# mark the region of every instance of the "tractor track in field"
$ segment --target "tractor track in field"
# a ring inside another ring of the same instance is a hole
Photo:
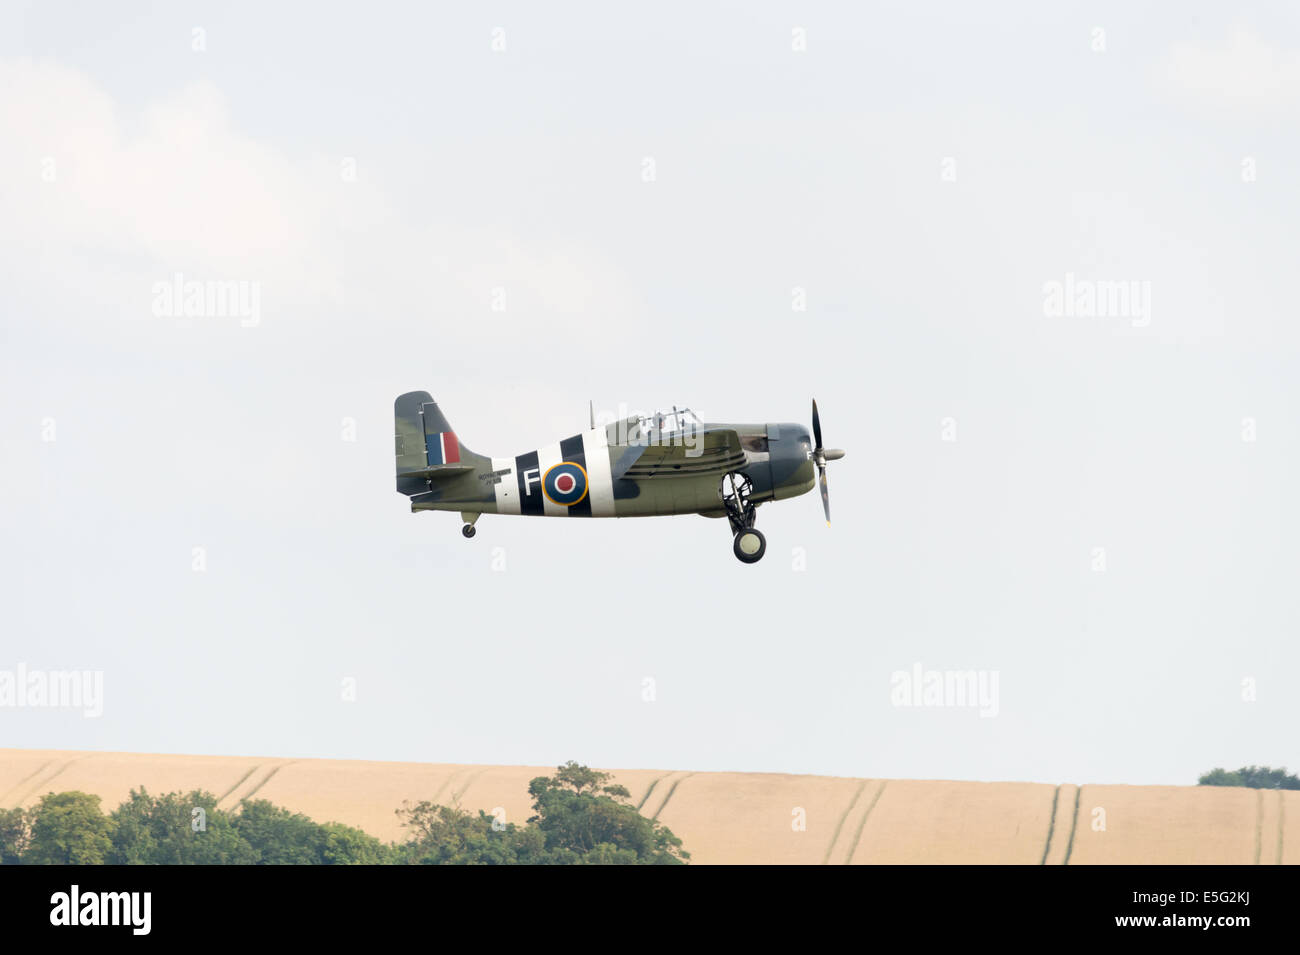
[[[1059,783],[1054,791],[1049,820],[1049,825],[1044,845],[1043,854],[1039,864],[1046,865],[1051,848],[1055,829],[1056,817],[1060,795],[1061,786]]]
[[[693,772],[688,772],[674,780],[666,795],[651,819],[657,821],[659,817],[672,798],[681,782],[696,774]]]
[[[457,776],[461,775],[464,770],[458,768],[453,770],[439,786],[430,801],[435,805],[440,805],[439,800],[452,782]]]
[[[459,791],[453,791],[452,796],[453,802],[458,806],[461,799],[477,779],[486,771],[487,767],[483,767],[475,771],[470,773],[464,784]]]
[[[844,825],[869,781],[863,780],[853,795],[848,805],[839,818],[823,858],[821,865],[827,865],[829,862]]]
[[[33,785],[21,792],[15,803],[15,807],[21,807],[24,802],[74,764],[95,755],[91,753],[85,753],[62,761],[54,760],[49,761],[35,773],[31,774],[10,790],[11,793],[23,786],[34,778],[51,765],[57,763],[57,768],[51,773],[40,777]]]
[[[1254,856],[1253,865],[1259,865],[1261,861],[1263,836],[1264,798],[1264,794],[1263,790],[1257,790],[1256,809],[1255,840]]]
[[[260,766],[260,764],[255,764],[250,768],[232,785],[223,793],[217,798],[217,805],[219,809],[221,804],[245,782]]]
[[[268,783],[280,770],[298,761],[291,760],[275,766],[249,791],[239,800],[242,801],[250,799]]]
[[[1065,857],[1062,864],[1068,866],[1072,854],[1075,836],[1077,831],[1078,819],[1081,803],[1081,797],[1084,786],[1081,783],[1076,790],[1074,810],[1072,816],[1072,821],[1069,839],[1066,848]]]
[[[44,762],[40,766],[11,786],[0,798],[0,807],[8,803],[10,796],[19,790],[22,786],[45,770],[48,767],[56,761],[51,759]]]
[[[649,786],[636,806],[637,811],[640,812],[652,794],[659,782],[673,774],[671,773],[665,773],[650,782]]]
[[[845,859],[845,864],[851,864],[860,842],[869,817],[879,801],[888,783],[888,780],[882,780],[880,785],[858,824],[854,837]]]
[[[1278,830],[1276,852],[1276,864],[1280,865],[1283,864],[1284,855],[1283,851],[1284,845],[1285,800],[1283,791],[1279,790],[1278,795],[1279,804],[1278,811]]]

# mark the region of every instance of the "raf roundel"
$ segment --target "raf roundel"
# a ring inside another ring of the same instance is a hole
[[[545,494],[553,503],[567,507],[579,503],[587,495],[588,485],[586,470],[576,462],[565,461],[550,468],[546,473],[542,482]]]

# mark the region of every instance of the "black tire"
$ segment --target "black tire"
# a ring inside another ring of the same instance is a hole
[[[474,525],[470,524],[465,524],[462,528],[462,533],[464,537],[468,539],[474,537],[476,533],[476,529]]]
[[[748,564],[756,563],[764,556],[766,548],[766,541],[764,535],[755,528],[748,528],[736,533],[733,544],[733,551],[736,557],[741,561]],[[753,548],[753,538],[757,538],[757,549]],[[742,539],[744,539],[744,545],[742,549]]]

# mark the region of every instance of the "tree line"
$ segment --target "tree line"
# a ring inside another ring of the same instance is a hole
[[[1215,768],[1199,777],[1198,785],[1242,787],[1262,789],[1277,789],[1296,790],[1300,789],[1300,778],[1293,774],[1288,774],[1285,767],[1277,768],[1250,765],[1231,772],[1221,768]]]
[[[501,821],[484,813],[423,801],[397,809],[406,838],[387,843],[355,827],[333,822],[321,823],[262,799],[242,801],[237,810],[218,809],[216,795],[201,790],[153,796],[142,787],[110,813],[103,813],[99,796],[77,791],[45,794],[32,808],[0,810],[0,864],[154,864],[158,865],[297,864],[681,864],[690,860],[681,840],[663,825],[639,814],[626,787],[610,783],[612,776],[569,761],[550,776],[538,776],[528,784],[534,813],[523,826]]]

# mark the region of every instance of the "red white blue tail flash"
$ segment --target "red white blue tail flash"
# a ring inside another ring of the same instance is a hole
[[[432,466],[444,464],[460,463],[460,451],[458,441],[455,434],[450,431],[426,435],[426,446],[428,465]]]

